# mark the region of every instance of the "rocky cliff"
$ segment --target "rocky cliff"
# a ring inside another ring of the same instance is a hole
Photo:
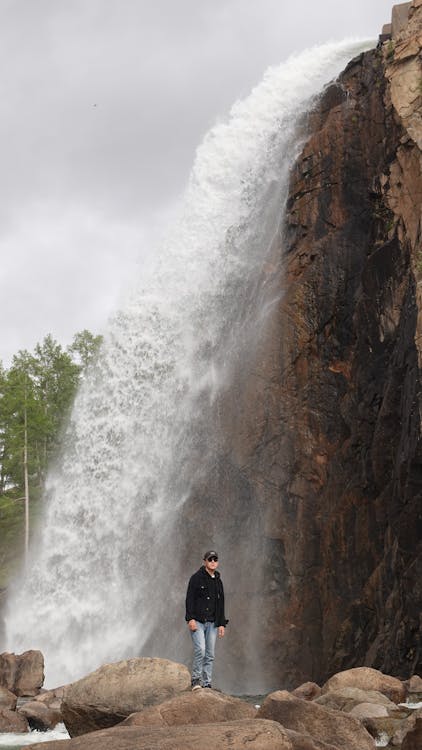
[[[421,174],[422,120],[422,0],[413,0],[408,22],[389,39],[351,62],[339,79],[327,89],[308,119],[309,136],[292,173],[286,220],[281,228],[263,281],[277,302],[254,357],[237,373],[236,386],[223,398],[219,412],[226,445],[214,478],[208,485],[209,503],[219,496],[219,519],[228,530],[236,517],[242,529],[265,539],[259,552],[265,560],[263,577],[237,598],[236,613],[250,611],[253,596],[261,602],[255,610],[256,634],[251,650],[260,650],[260,662],[276,684],[291,685],[306,679],[320,681],[336,671],[357,665],[368,665],[405,678],[422,667],[420,636],[422,605],[422,463],[421,418],[422,315]],[[243,533],[239,541],[231,531],[230,567],[245,561]],[[253,571],[258,547],[252,544],[248,568]],[[228,581],[232,596],[236,597],[236,578]]]
[[[266,521],[266,533],[273,549],[273,580],[277,583],[277,559],[288,576],[273,593],[273,630],[280,671],[295,680],[311,676],[318,680],[339,669],[363,663],[404,677],[422,668],[420,637],[422,605],[422,446],[421,442],[422,284],[421,210],[422,206],[421,148],[422,144],[422,0],[414,0],[406,27],[393,39],[352,61],[338,81],[328,88],[311,117],[310,136],[293,170],[287,215],[274,272],[285,289],[262,360],[270,363],[257,405],[256,424],[263,424],[246,469],[254,485],[259,477],[258,494]]]

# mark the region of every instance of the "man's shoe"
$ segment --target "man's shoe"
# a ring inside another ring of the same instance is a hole
[[[207,688],[212,689],[212,685],[210,684],[205,684],[204,686],[203,684],[203,688]]]
[[[199,689],[201,689],[200,679],[193,679],[191,683],[191,687],[192,691]]]

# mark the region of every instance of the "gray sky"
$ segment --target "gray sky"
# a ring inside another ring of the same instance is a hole
[[[11,355],[21,348],[31,348],[49,332],[64,345],[83,327],[100,333],[123,288],[135,274],[142,275],[142,264],[155,234],[183,190],[198,143],[210,126],[227,113],[235,99],[246,96],[254,84],[259,82],[266,67],[283,61],[292,53],[325,41],[352,36],[375,39],[391,15],[391,0],[302,0],[293,3],[286,0],[0,0],[0,163],[0,288],[2,316],[0,359],[8,365]]]

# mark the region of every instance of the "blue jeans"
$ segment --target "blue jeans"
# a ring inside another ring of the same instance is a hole
[[[210,685],[212,680],[212,672],[214,657],[216,639],[218,631],[218,627],[212,622],[207,622],[203,623],[196,621],[197,626],[197,630],[191,633],[193,643],[194,651],[192,670],[192,680],[200,680],[203,686]]]

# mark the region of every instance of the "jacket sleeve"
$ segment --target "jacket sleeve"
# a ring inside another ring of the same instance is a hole
[[[224,590],[223,592],[223,620],[222,624],[223,624],[225,628],[229,622],[229,621],[225,616],[225,611],[224,594]]]
[[[229,621],[225,616],[225,606],[224,589],[222,581],[220,579],[220,588],[221,606],[221,610],[219,620],[217,624],[226,627]]]
[[[188,586],[187,590],[186,599],[186,608],[185,619],[188,623],[191,619],[195,619],[195,587],[194,576],[191,576]]]

